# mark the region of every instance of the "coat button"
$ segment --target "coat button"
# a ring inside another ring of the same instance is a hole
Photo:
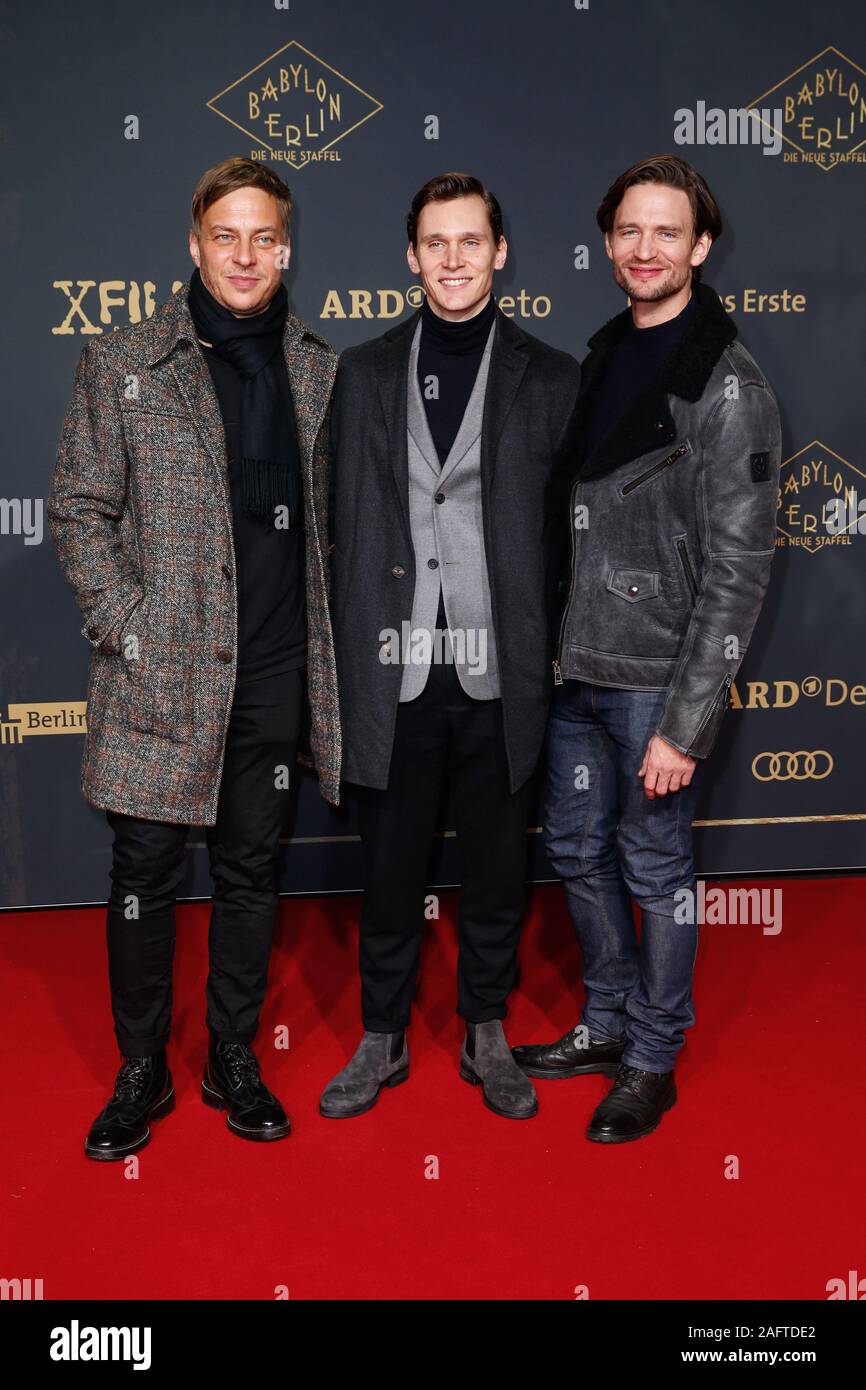
[[[391,570],[392,576],[398,579],[404,577],[406,572],[404,566],[396,565]]]
[[[658,420],[655,424],[655,429],[660,430],[664,429],[664,422]]]
[[[231,652],[226,649],[219,649],[217,652],[217,657],[220,662],[227,664],[231,662]]]
[[[429,569],[434,570],[438,568],[439,561],[436,558],[430,558],[427,563]]]
[[[89,638],[94,639],[99,635],[99,628],[94,625],[90,625],[87,629],[87,634]]]
[[[442,504],[445,500],[445,493],[440,492],[436,494],[434,499],[437,504]]]
[[[638,594],[639,590],[638,585],[633,584],[629,586],[628,591],[629,593],[634,595]]]

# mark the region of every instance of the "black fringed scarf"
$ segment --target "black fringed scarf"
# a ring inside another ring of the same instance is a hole
[[[217,301],[204,284],[197,266],[189,282],[188,305],[199,337],[212,345],[213,351],[234,367],[242,379],[240,431],[240,470],[245,510],[274,524],[276,507],[287,507],[289,528],[293,528],[298,517],[300,490],[300,464],[294,411],[282,350],[288,305],[285,285],[281,285],[263,312],[247,317],[238,317]]]

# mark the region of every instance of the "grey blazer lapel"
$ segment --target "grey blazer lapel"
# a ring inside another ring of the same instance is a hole
[[[452,473],[478,438],[482,430],[487,383],[497,328],[497,317],[491,327],[470,397],[459,429],[446,460],[440,467],[439,457],[430,430],[417,372],[422,325],[420,317],[413,335],[409,359],[406,397],[407,403],[407,427],[416,445],[436,477],[443,481]]]
[[[493,346],[497,328],[497,322],[494,318],[472,391],[458,432],[440,475],[443,481],[452,473],[481,434],[485,411],[485,400]]]
[[[422,322],[419,316],[417,328],[413,336],[408,368],[407,393],[407,423],[409,432],[422,455],[435,475],[439,477],[441,471],[437,451],[431,434],[418,379],[417,370]]]

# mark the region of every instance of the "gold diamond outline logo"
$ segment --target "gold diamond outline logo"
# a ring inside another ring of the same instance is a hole
[[[368,92],[293,38],[207,101],[205,105],[259,145],[264,146],[275,159],[276,151],[257,132],[251,132],[220,110],[215,103],[229,92],[290,48],[295,48],[334,74],[372,103],[374,108],[348,129],[335,136],[327,145],[320,147],[322,151],[329,149],[384,109],[383,104]],[[303,163],[289,165],[295,171],[299,171],[314,161],[307,157]]]
[[[866,474],[816,437],[791,456],[781,461],[780,468],[780,494],[784,499],[784,491],[782,485],[782,472],[788,465],[792,464],[803,455],[817,446],[822,452],[830,455],[840,463],[866,481]],[[821,553],[826,547],[822,545],[814,549],[801,545],[795,548],[812,556]],[[795,538],[777,521],[777,533],[785,536],[788,541],[793,544]],[[845,534],[851,526],[846,526],[838,534]],[[856,526],[857,518],[855,517],[850,525]]]
[[[767,97],[789,82],[808,67],[824,57],[827,53],[832,53],[866,77],[866,71],[833,45],[829,45],[824,49],[817,53],[765,92],[748,104],[744,109],[752,110]],[[784,142],[803,155],[810,153],[766,121],[758,112],[757,119],[770,132],[779,135]],[[831,164],[825,164],[810,159],[809,163],[813,163],[823,172],[829,173],[841,165],[841,160]],[[863,140],[845,153],[853,153],[866,145],[866,135]]]

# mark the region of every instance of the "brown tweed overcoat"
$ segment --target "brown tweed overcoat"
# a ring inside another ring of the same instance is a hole
[[[87,696],[87,725],[81,777],[82,792],[93,805],[149,819],[204,825],[215,824],[226,737],[235,681],[237,619],[234,553],[225,438],[219,405],[190,314],[185,286],[143,323],[90,339],[81,353],[57,457],[46,514],[60,561],[85,620],[82,630],[92,647]],[[338,698],[328,599],[327,503],[328,499],[327,417],[337,358],[327,343],[289,313],[283,348],[297,419],[302,465],[305,528],[310,747],[324,797],[338,803],[341,750]]]

